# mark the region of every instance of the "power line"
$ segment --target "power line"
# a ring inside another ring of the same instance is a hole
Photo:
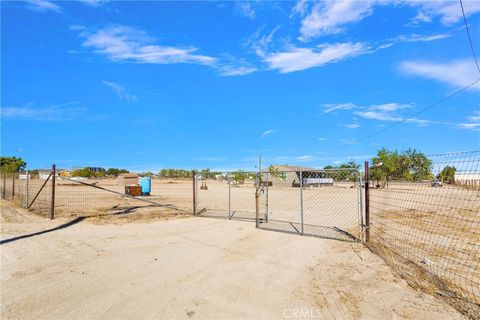
[[[478,72],[480,73],[480,69],[476,56],[469,29],[466,17],[464,10],[463,4],[462,0],[459,0],[461,7],[462,13],[467,34],[473,56]]]
[[[356,140],[357,143],[364,141],[370,138],[378,135],[400,124],[412,119],[418,115],[423,113],[439,105],[449,99],[459,94],[480,82],[480,78],[479,78],[468,85],[447,96],[440,100],[422,109],[406,118],[400,120],[384,128],[373,133]],[[337,151],[338,150],[352,146],[353,145],[344,145],[339,147],[329,150],[329,152]]]

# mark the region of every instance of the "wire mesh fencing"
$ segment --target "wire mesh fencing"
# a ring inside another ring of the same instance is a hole
[[[263,229],[342,240],[353,241],[361,238],[360,222],[361,216],[361,190],[360,175],[357,170],[348,168],[344,169],[329,169],[321,170],[300,168],[293,170],[286,170],[278,169],[267,172],[261,174],[262,180],[260,215],[261,219],[259,227]]]
[[[462,312],[473,318],[480,319],[480,152],[464,152],[430,156],[431,180],[418,182],[403,180],[390,181],[383,187],[370,189],[369,203],[370,221],[370,232],[369,247],[383,258],[412,285],[444,297]]]
[[[220,172],[196,173],[194,179],[195,201],[195,215],[240,220],[249,220],[254,221],[256,218],[256,210],[255,197],[256,189],[259,183],[258,172],[235,171],[230,172]]]

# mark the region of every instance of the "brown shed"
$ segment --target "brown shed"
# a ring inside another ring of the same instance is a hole
[[[127,173],[126,174],[122,174],[118,176],[118,184],[122,186],[127,186],[138,185],[138,176],[137,174]]]

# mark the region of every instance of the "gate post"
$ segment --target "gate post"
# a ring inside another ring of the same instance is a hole
[[[29,192],[29,171],[26,171],[26,184],[25,197],[24,208],[28,208]]]
[[[196,171],[194,170],[192,170],[192,181],[193,191],[192,195],[193,205],[193,214],[195,217],[196,213],[196,200],[197,202],[196,195]]]
[[[269,200],[268,196],[269,188],[269,173],[267,170],[266,175],[266,185],[265,202],[265,211],[266,209],[265,216],[265,223],[268,223],[268,218],[269,210],[268,205],[269,207]]]
[[[363,212],[363,198],[362,189],[363,181],[362,174],[359,170],[358,172],[359,176],[358,177],[358,182],[359,188],[358,192],[359,200],[359,214],[360,222],[359,220],[360,228],[360,233],[361,231],[360,238],[361,242],[364,242],[364,234],[363,229],[364,225]]]
[[[365,160],[365,240],[368,244],[370,237],[370,225],[369,194],[369,182],[370,184],[369,177],[369,162]]]
[[[303,236],[304,232],[304,213],[303,194],[303,171],[300,171],[300,197],[301,221],[301,233]]]
[[[51,202],[50,219],[54,219],[55,201],[55,185],[56,171],[56,167],[54,163],[52,166],[51,174],[52,178],[52,187]]]
[[[259,211],[259,201],[260,191],[259,193],[260,187],[258,186],[260,186],[258,174],[257,175],[255,185],[255,206],[256,220],[255,218],[256,224],[256,228],[259,228],[260,224],[259,218],[260,220]]]
[[[230,220],[231,218],[231,176],[229,171],[227,174],[228,181],[227,179],[228,185],[228,216]]]

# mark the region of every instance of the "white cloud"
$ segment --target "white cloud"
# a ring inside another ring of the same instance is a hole
[[[72,105],[76,105],[77,101],[60,105],[52,105],[43,108],[35,107],[33,103],[29,103],[23,106],[17,107],[14,106],[1,108],[1,115],[2,119],[21,119],[25,120],[48,121],[64,121],[73,120],[85,114],[87,108],[79,107],[72,107]]]
[[[164,46],[156,44],[154,40],[141,30],[124,26],[114,26],[92,32],[84,31],[80,32],[80,35],[85,38],[83,46],[93,48],[96,53],[104,55],[110,60],[114,62],[127,62],[144,63],[161,64],[188,63],[208,65],[213,65],[217,60],[213,57],[203,55],[195,54],[198,49],[193,47],[182,47]]]
[[[277,131],[278,130],[273,129],[269,129],[265,131],[261,134],[261,137],[267,137],[271,135]]]
[[[244,59],[229,55],[223,55],[222,61],[217,63],[215,67],[221,76],[241,76],[249,74],[257,71],[257,67],[251,64]]]
[[[320,2],[313,6],[312,10],[302,21],[302,25],[300,31],[301,35],[300,40],[307,40],[321,35],[337,33],[343,31],[342,27],[346,24],[360,21],[366,17],[373,13],[373,1],[353,1],[343,0],[341,1],[334,1]]]
[[[361,126],[357,123],[353,123],[349,124],[346,124],[345,127],[349,129],[356,129],[360,127]]]
[[[78,1],[94,7],[100,6],[102,4],[107,2],[109,0],[76,0]]]
[[[357,144],[357,140],[355,139],[339,139],[338,141],[343,143],[345,144],[354,145],[352,144]]]
[[[290,15],[290,19],[291,18],[297,15],[302,16],[304,16],[305,15],[308,8],[309,2],[308,0],[299,0],[295,5],[292,10]]]
[[[329,113],[338,110],[350,110],[357,107],[356,106],[356,105],[352,103],[344,103],[340,104],[324,104],[323,106],[324,110],[323,113]]]
[[[24,0],[28,5],[27,7],[32,10],[41,11],[46,11],[61,12],[61,7],[52,1],[42,0]]]
[[[476,130],[480,131],[480,111],[477,111],[472,115],[466,118],[467,121],[463,123],[459,123],[458,126],[459,128],[464,129]]]
[[[418,14],[411,21],[415,23],[424,22],[432,22],[437,16],[444,25],[451,25],[460,21],[463,19],[462,12],[458,1],[403,1],[407,4],[419,9]],[[480,12],[480,1],[464,1],[464,6],[466,17]]]
[[[316,140],[321,141],[325,141],[329,139],[325,137],[321,137]]]
[[[264,60],[269,66],[272,69],[277,69],[282,73],[286,73],[303,70],[314,67],[319,67],[331,63],[336,62],[363,54],[367,53],[370,49],[362,43],[359,42],[355,43],[344,43],[328,44],[320,46],[317,48],[304,48],[292,47],[288,50],[284,52],[274,53],[267,56]]]
[[[400,64],[400,70],[405,73],[438,81],[457,87],[463,87],[468,85],[479,78],[478,73],[475,67],[474,62],[470,59],[463,60],[460,60],[443,63],[436,63],[424,61],[405,61]],[[478,84],[472,88],[480,91],[480,85]]]
[[[129,101],[134,102],[138,101],[138,97],[136,95],[128,93],[126,89],[122,86],[117,83],[109,81],[103,80],[102,83],[111,89],[122,99]]]
[[[297,161],[304,162],[310,161],[314,159],[314,157],[310,155],[301,155],[303,156],[299,156],[295,158]]]
[[[256,55],[262,58],[266,57],[268,50],[269,52],[269,47],[273,40],[274,35],[280,27],[280,26],[275,27],[269,34],[262,35],[262,30],[264,29],[264,25],[257,30],[250,36],[245,40],[243,45],[250,48],[254,51]]]
[[[245,17],[253,20],[256,16],[256,13],[251,3],[249,2],[237,2],[235,8],[236,11],[241,15]]]

